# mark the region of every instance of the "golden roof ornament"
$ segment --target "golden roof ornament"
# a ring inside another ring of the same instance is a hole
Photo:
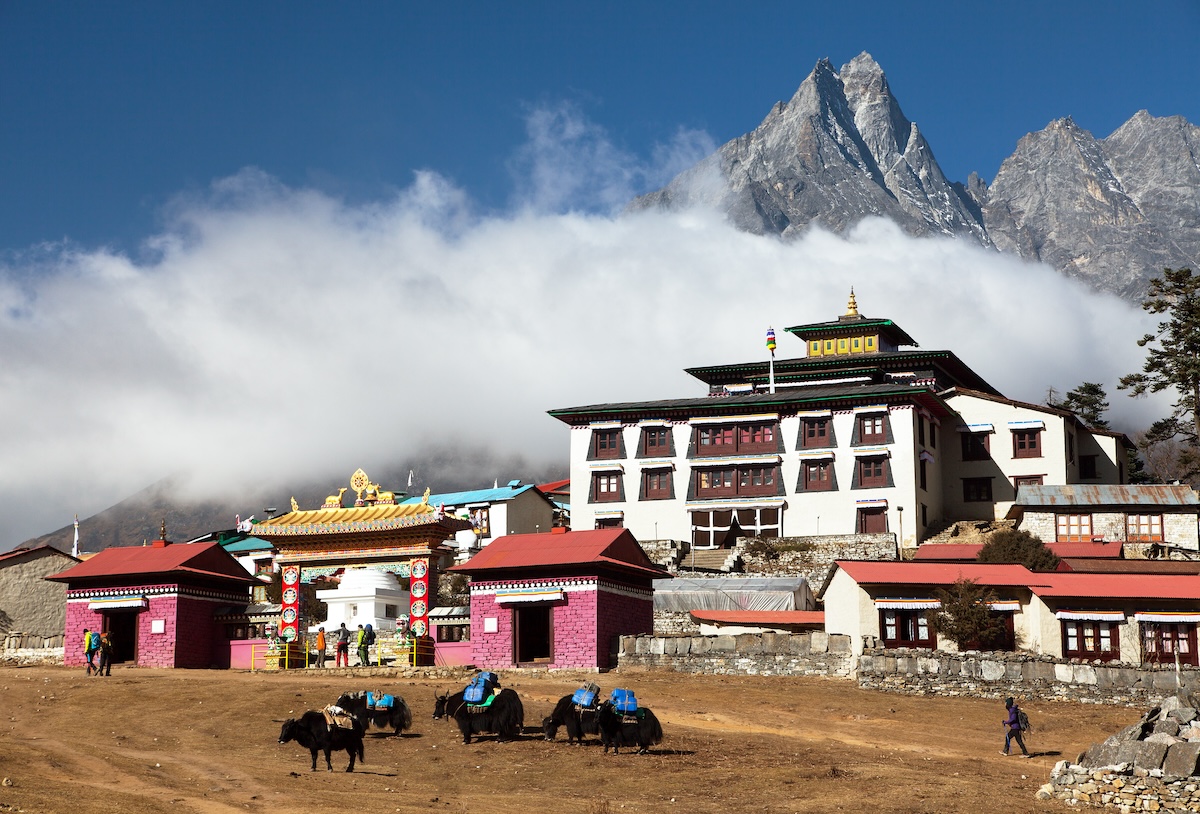
[[[165,518],[163,518],[161,523],[160,530],[160,540],[166,541],[167,537],[165,522]]]
[[[291,511],[295,512],[299,511],[299,507],[297,501],[293,495],[291,498]]]
[[[852,286],[851,288],[845,316],[849,317],[853,316],[855,317],[859,316],[859,313],[853,288]]]

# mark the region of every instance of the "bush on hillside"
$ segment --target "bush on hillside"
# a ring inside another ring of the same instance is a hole
[[[1013,529],[1007,529],[995,533],[990,536],[977,557],[977,561],[983,563],[1010,563],[1021,564],[1032,571],[1054,571],[1059,563],[1059,557],[1045,547],[1043,542],[1026,531]]]

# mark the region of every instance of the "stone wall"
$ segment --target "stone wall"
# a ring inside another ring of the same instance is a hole
[[[1190,692],[1200,691],[1200,669],[1184,666],[1177,677],[1174,666],[1160,668],[1068,660],[1022,653],[994,652],[951,652],[907,649],[889,650],[877,649],[865,653],[857,659],[857,679],[860,687],[915,695],[971,695],[977,697],[1000,698],[1012,695],[1025,698],[1133,705],[1144,705],[1173,694],[1180,688]]]
[[[833,562],[838,559],[857,560],[895,560],[897,555],[895,535],[890,533],[878,534],[855,534],[743,539],[738,544],[746,573],[758,576],[804,576],[815,595],[819,590]],[[747,552],[747,546],[752,553],[761,548],[778,553],[775,558]],[[761,546],[751,545],[759,541]]]
[[[817,675],[849,678],[854,666],[849,637],[815,631],[795,634],[772,633],[707,636],[621,636],[618,658],[618,670],[668,670],[686,673],[772,675]]]

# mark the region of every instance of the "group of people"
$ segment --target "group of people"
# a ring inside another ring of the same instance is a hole
[[[376,643],[376,634],[371,624],[358,625],[357,633],[350,630],[343,621],[335,633],[335,667],[349,667],[350,638],[354,637],[359,661],[358,666],[371,666],[369,648]],[[315,643],[316,667],[324,668],[328,643],[325,628],[320,626]]]
[[[100,675],[111,676],[111,668],[113,652],[113,645],[110,632],[91,631],[84,627],[83,632],[83,645],[86,662],[86,672],[87,676]],[[97,667],[96,660],[97,654],[99,654],[99,664]]]

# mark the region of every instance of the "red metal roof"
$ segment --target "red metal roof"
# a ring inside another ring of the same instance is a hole
[[[859,584],[940,585],[949,585],[961,579],[970,579],[982,585],[997,586],[1028,586],[1035,583],[1041,583],[1048,574],[1032,572],[1019,564],[990,564],[967,562],[942,562],[852,561],[838,560],[835,564]]]
[[[243,567],[216,542],[186,544],[170,544],[163,546],[107,548],[77,565],[46,578],[53,581],[72,583],[121,577],[174,574],[181,574],[254,584],[258,584]]]
[[[586,531],[509,535],[495,539],[467,562],[452,567],[446,570],[476,574],[488,571],[522,569],[539,569],[583,565],[602,565],[657,578],[670,577],[669,573],[655,565],[627,529],[616,528]]]
[[[952,560],[959,561],[975,561],[984,544],[943,544],[939,543],[922,545],[918,548],[914,556],[914,560],[927,561],[933,560],[938,561]]]
[[[1043,597],[1062,597],[1098,599],[1113,598],[1176,599],[1200,600],[1200,575],[1179,575],[1112,573],[1104,574],[1057,571],[1050,573],[1038,573],[1039,584],[1030,587],[1034,593]]]
[[[690,615],[696,622],[707,622],[753,626],[810,626],[823,628],[825,615],[823,611],[762,611],[740,610],[691,610]]]
[[[1092,541],[1090,542],[1077,542],[1047,543],[1045,547],[1060,558],[1068,557],[1077,558],[1121,558],[1123,554],[1123,544],[1118,541]]]
[[[550,494],[565,493],[569,492],[570,479],[569,478],[537,485],[536,488],[544,494]]]
[[[1109,559],[1075,558],[1068,557],[1062,559],[1057,570],[1062,571],[1101,573],[1181,574],[1200,574],[1200,562],[1192,561],[1131,559]]]

